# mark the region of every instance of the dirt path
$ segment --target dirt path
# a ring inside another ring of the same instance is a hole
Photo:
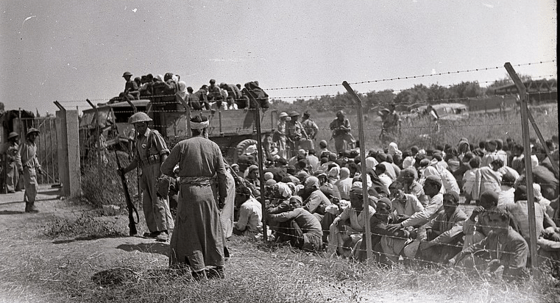
[[[39,213],[31,214],[24,212],[23,192],[0,195],[0,273],[0,302],[53,302],[53,293],[49,294],[50,287],[42,287],[35,281],[42,281],[46,284],[55,283],[62,281],[58,276],[69,273],[81,273],[81,279],[86,279],[98,271],[112,267],[132,257],[142,262],[147,262],[154,266],[166,266],[167,259],[168,244],[138,237],[106,238],[90,240],[62,239],[52,240],[45,236],[45,228],[57,217],[62,217],[65,213],[80,212],[79,208],[58,197],[58,190],[47,187],[41,187],[36,202]]]

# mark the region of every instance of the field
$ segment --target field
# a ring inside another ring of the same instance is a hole
[[[549,275],[538,273],[533,279],[518,283],[507,283],[495,277],[467,275],[459,269],[442,267],[428,268],[418,266],[385,268],[300,251],[284,245],[267,244],[260,240],[247,237],[234,236],[227,241],[233,256],[226,262],[226,279],[196,282],[185,276],[167,269],[169,244],[136,237],[127,237],[127,219],[125,215],[101,216],[100,211],[78,201],[44,200],[39,203],[40,213],[31,215],[21,213],[22,203],[9,202],[4,195],[0,205],[0,214],[4,218],[0,225],[6,232],[1,235],[3,243],[0,250],[0,302],[198,302],[302,302],[526,302],[556,302],[560,299],[558,285]],[[96,283],[93,278],[108,270],[116,274],[105,278],[116,284]],[[143,232],[146,228],[140,223],[139,232]]]
[[[411,124],[403,121],[401,128],[401,135],[395,141],[402,151],[414,145],[424,148],[432,148],[437,144],[443,145],[447,143],[455,147],[461,138],[467,138],[471,144],[477,145],[481,141],[489,139],[502,139],[511,138],[520,143],[522,142],[520,113],[513,111],[508,111],[503,113],[489,113],[481,112],[471,113],[469,119],[451,122],[442,122],[439,133],[433,132],[433,126],[429,121],[422,119],[412,120]],[[541,132],[545,139],[550,139],[552,135],[558,134],[558,108],[556,104],[530,108],[533,116]],[[372,148],[388,148],[380,143],[379,137],[381,126],[380,118],[374,113],[369,113],[364,120],[365,144],[363,149],[368,150]],[[315,121],[320,128],[316,141],[325,140],[329,143],[329,149],[334,151],[334,140],[331,140],[330,122],[335,118],[334,112],[312,114],[311,119]],[[348,113],[347,117],[352,127],[352,133],[355,138],[359,139],[357,113]],[[530,136],[536,138],[534,130],[530,126]]]

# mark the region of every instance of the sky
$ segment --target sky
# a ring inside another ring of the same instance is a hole
[[[538,78],[557,78],[557,15],[556,0],[390,0],[362,1],[300,0],[167,0],[163,1],[91,0],[0,0],[0,100],[7,108],[53,113],[56,109],[55,99],[68,109],[88,109],[85,99],[103,103],[124,89],[123,72],[129,71],[135,75],[175,73],[195,90],[213,78],[218,82],[241,83],[257,80],[270,97],[292,101],[298,97],[317,96],[346,91],[340,84],[347,80],[357,92],[391,89],[398,91],[420,84],[448,85],[464,81],[478,81],[485,86],[508,75],[503,66],[505,62],[511,62],[518,73]],[[367,83],[360,82],[433,74],[427,77]],[[488,67],[492,70],[455,73]],[[278,89],[276,88],[318,86],[314,88]],[[546,63],[517,66],[542,61]]]

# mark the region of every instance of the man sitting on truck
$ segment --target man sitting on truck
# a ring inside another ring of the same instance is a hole
[[[206,85],[202,85],[200,89],[198,91],[191,95],[192,98],[190,104],[193,110],[207,110],[211,107],[210,106],[208,102],[207,93],[208,86]]]
[[[128,72],[123,73],[123,78],[125,78],[126,84],[125,82],[125,87],[124,91],[120,93],[118,97],[115,97],[109,100],[108,104],[116,103],[117,102],[121,101],[125,101],[127,97],[131,100],[135,100],[139,99],[140,95],[138,85],[135,81],[131,80],[132,76],[132,73]]]

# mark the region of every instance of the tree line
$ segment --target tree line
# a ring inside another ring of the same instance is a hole
[[[505,85],[513,84],[513,81],[508,77],[495,81],[487,87],[481,87],[478,81],[468,81],[446,86],[435,84],[428,86],[421,84],[414,85],[412,88],[406,89],[396,93],[391,89],[361,93],[356,91],[364,103],[366,112],[375,111],[379,108],[386,107],[391,103],[394,103],[399,111],[408,111],[413,108],[421,105],[441,103],[449,99],[477,98],[481,97],[494,95],[496,89]],[[303,111],[308,110],[316,112],[331,112],[335,109],[340,109],[347,108],[349,104],[353,104],[353,100],[349,94],[346,92],[333,95],[325,95],[317,98],[305,99],[297,99],[293,102],[289,102],[279,99],[272,99],[271,101],[274,108],[280,111],[288,111],[292,110]],[[531,80],[531,76],[525,75],[520,75],[521,81],[526,81]]]

